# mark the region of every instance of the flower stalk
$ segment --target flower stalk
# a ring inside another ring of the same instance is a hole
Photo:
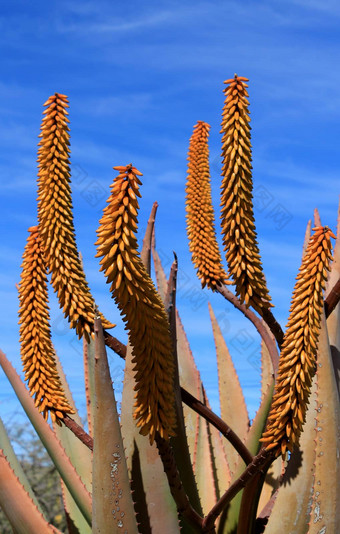
[[[55,93],[45,103],[46,108],[41,128],[38,156],[38,211],[39,229],[44,250],[45,261],[49,272],[52,273],[51,282],[65,316],[69,320],[71,328],[75,328],[79,338],[83,336],[89,341],[94,322],[94,301],[88,286],[77,249],[73,219],[70,180],[70,139],[67,114],[68,102],[66,95]],[[115,326],[102,317],[103,325],[106,329]]]
[[[48,300],[46,268],[43,259],[43,254],[38,226],[29,228],[30,234],[24,251],[23,258],[21,279],[19,287],[19,299],[20,303],[19,312],[21,355],[24,370],[31,396],[34,396],[35,404],[46,420],[50,412],[52,421],[59,423],[67,413],[71,414],[75,412],[67,401],[56,366],[54,350],[51,339]]]
[[[242,303],[253,307],[260,315],[262,309],[271,307],[269,294],[263,272],[255,228],[252,198],[252,176],[250,130],[248,105],[247,78],[236,76],[232,79],[226,80],[227,88],[223,91],[226,95],[222,117],[222,157],[221,214],[223,242],[230,274],[236,286],[236,292]]]
[[[158,432],[161,438],[167,439],[174,434],[175,421],[174,394],[174,366],[170,333],[168,319],[162,302],[139,256],[136,237],[139,189],[141,173],[131,165],[114,167],[119,173],[111,187],[111,193],[97,232],[97,256],[102,258],[100,262],[110,287],[111,292],[121,312],[129,333],[129,340],[132,350],[136,384],[135,419],[142,435],[149,435],[151,444]]]
[[[188,155],[188,165],[186,191],[186,205],[187,231],[192,259],[203,288],[206,286],[215,291],[216,287],[227,283],[227,275],[223,268],[221,256],[216,238],[214,215],[212,204],[209,164],[209,156],[208,139],[210,126],[202,121],[197,121],[190,141]]]
[[[332,258],[331,252],[332,248],[330,238],[335,236],[328,227],[317,226],[313,229],[314,233],[311,237],[299,271],[294,289],[290,313],[281,352],[277,383],[269,416],[266,429],[261,439],[267,449],[273,449],[278,457],[280,451],[284,457],[287,450],[291,451],[298,444],[305,418],[312,380],[316,370],[316,364],[317,348],[323,309],[323,290],[326,284],[330,262]]]

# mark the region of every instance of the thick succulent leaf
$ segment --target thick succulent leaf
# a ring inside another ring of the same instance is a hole
[[[142,249],[141,254],[141,259],[146,269],[149,274],[151,273],[151,246],[152,238],[154,227],[156,214],[158,206],[158,202],[154,202],[151,211],[148,221],[146,231],[144,236]]]
[[[300,439],[300,446],[292,454],[290,459],[270,517],[265,530],[265,534],[276,534],[279,532],[302,534],[308,533],[308,524],[310,515],[312,492],[315,455],[315,425],[317,390],[315,379],[313,382],[309,404],[306,415],[306,419]]]
[[[340,432],[340,411],[339,398],[334,373],[326,326],[325,316],[323,318],[318,348],[317,365],[317,403],[315,449],[315,460],[313,498],[309,534],[318,534],[322,532],[329,534],[335,534],[339,532],[340,518],[340,459],[339,454]]]
[[[0,506],[17,534],[46,534],[57,533],[61,534],[59,530],[54,527],[47,522],[30,497],[16,476],[5,456],[3,450],[0,450]]]
[[[327,327],[329,338],[330,347],[333,363],[336,381],[339,395],[340,395],[340,304],[338,304],[327,320]],[[334,247],[333,256],[333,262],[329,276],[327,286],[326,297],[340,277],[340,203],[339,206],[337,232],[337,239]]]
[[[69,428],[64,425],[62,426],[54,425],[55,432],[69,458],[89,493],[92,493],[92,472],[90,467],[92,464],[92,453],[74,434]],[[66,510],[74,525],[81,534],[91,534],[91,528],[84,517],[69,491],[61,478],[61,482],[63,490],[64,504]],[[78,425],[83,425],[77,411],[66,377],[59,359],[56,354],[56,361],[58,373],[67,399],[69,403],[75,411],[72,417]]]
[[[269,387],[273,383],[274,372],[271,358],[266,345],[261,339],[261,399],[263,399]]]
[[[264,396],[250,428],[245,443],[248,449],[253,455],[257,454],[260,448],[260,444],[259,440],[262,435],[265,426],[271,403],[274,389],[274,379],[272,382]],[[236,531],[242,498],[242,491],[235,496],[228,508],[221,516],[219,523],[218,534],[232,534]],[[239,459],[232,482],[238,478],[242,473],[244,471],[245,465],[242,459]]]
[[[243,442],[248,434],[249,425],[248,414],[241,386],[227,346],[211,306],[209,302],[209,310],[213,331],[215,343],[217,360],[221,418],[228,423],[228,424]],[[225,452],[231,472],[233,474],[239,457],[233,446],[225,439],[224,444]]]
[[[168,283],[167,278],[163,269],[160,257],[155,247],[155,232],[153,229],[152,242],[152,248],[151,248],[155,271],[158,291],[164,303],[166,295]]]
[[[135,508],[141,534],[160,531],[179,532],[179,524],[176,506],[170,492],[168,481],[155,443],[151,446],[147,437],[141,436],[133,418],[135,392],[134,387],[135,385],[131,347],[128,343],[127,349],[122,399],[121,424],[132,488],[138,498],[135,503]],[[151,214],[149,219],[141,253],[146,269],[150,272],[149,256],[148,251],[153,236],[154,218]],[[167,290],[167,281],[165,281],[164,297]]]
[[[37,508],[42,514],[42,510],[38,501],[32,489],[29,481],[15,453],[9,438],[5,427],[1,418],[0,419],[0,449],[2,450],[14,473],[25,490],[27,492]]]
[[[197,448],[195,464],[195,475],[204,515],[208,513],[217,501],[217,497],[215,481],[213,469],[212,448],[210,440],[210,435],[208,427],[208,423],[203,417],[199,417],[199,426],[197,440]],[[205,403],[205,397],[203,388],[201,385],[200,394],[198,397],[201,402]]]
[[[184,328],[177,310],[176,311],[176,326],[178,363],[179,369],[180,385],[188,391],[194,396],[197,396],[201,386],[201,381],[189,344]],[[199,416],[190,408],[184,405],[183,408],[187,438],[191,459],[194,465],[195,459],[197,440],[197,436],[199,421]],[[158,291],[164,300],[166,298],[168,283],[161,261],[155,247],[155,242],[153,238],[152,251]]]
[[[92,532],[97,533],[120,533],[125,531],[133,534],[138,532],[123,444],[120,426],[107,358],[102,327],[100,318],[95,318],[94,332],[95,338],[95,360],[94,379],[95,391],[94,420],[93,479],[93,525]]]
[[[212,468],[215,484],[215,489],[218,500],[230,485],[231,479],[231,475],[225,453],[223,442],[224,439],[216,428],[212,425],[208,425],[208,436],[210,448],[210,455],[212,464]],[[208,401],[206,401],[209,408],[210,408]]]
[[[134,388],[135,384],[131,348],[128,344],[122,398],[121,425],[132,489],[138,497],[135,506],[139,528],[141,534],[149,534],[153,532],[164,532],[179,533],[179,525],[176,507],[170,491],[168,481],[155,443],[151,446],[147,437],[140,435],[133,416],[133,409],[135,393]]]
[[[320,226],[322,225],[320,215],[317,208],[315,208],[314,211],[314,226]]]
[[[191,461],[186,432],[183,406],[180,387],[179,366],[177,350],[176,292],[177,272],[178,268],[177,263],[176,255],[171,269],[168,284],[167,292],[164,304],[168,313],[175,365],[174,387],[176,406],[176,435],[171,438],[171,444],[174,453],[176,465],[179,472],[180,478],[190,502],[195,509],[201,511],[201,505],[196,482]]]
[[[223,444],[219,432],[213,427],[209,427],[208,423],[185,404],[183,408],[187,438],[200,498],[205,512],[215,503],[220,492],[225,490],[230,478],[229,466],[223,453]],[[181,386],[194,396],[204,402],[203,385],[191,351],[185,331],[179,315],[176,310],[176,330],[179,373]],[[155,249],[155,243],[153,239],[152,251],[158,287],[158,291],[166,298],[167,290],[166,278],[161,261]],[[194,501],[195,509],[200,512],[201,504]],[[208,461],[202,461],[207,457]]]
[[[178,312],[176,312],[177,349],[180,381],[181,386],[194,396],[197,398],[202,385],[200,374],[196,366],[186,334]],[[197,463],[195,460],[197,449],[197,436],[199,425],[199,416],[190,408],[186,405],[183,406],[188,444],[191,457],[193,464]]]
[[[245,443],[250,452],[255,455],[259,452],[260,448],[260,444],[259,440],[261,437],[264,430],[267,418],[271,404],[274,390],[274,379],[273,377],[263,397],[259,408],[253,420],[248,433]]]
[[[91,518],[92,514],[91,510],[92,504],[91,497],[75,470],[55,434],[34,405],[34,403],[27,390],[17,373],[2,351],[0,349],[0,363],[18,398],[27,415],[51,458],[55,466],[88,523],[91,524]]]
[[[85,379],[85,388],[87,411],[87,417],[89,433],[92,437],[93,433],[94,417],[93,413],[94,403],[94,361],[95,347],[94,340],[90,339],[89,343],[84,339],[83,346],[84,375]]]
[[[284,467],[283,461],[281,457],[276,458],[269,468],[265,478],[258,505],[258,512],[261,512],[268,503],[280,485],[280,479],[283,473]]]
[[[311,236],[312,221],[310,219],[307,224],[306,230],[305,233],[304,241],[303,245],[302,256],[304,256],[306,250]]]

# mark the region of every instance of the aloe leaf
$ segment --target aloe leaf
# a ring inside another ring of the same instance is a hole
[[[261,399],[263,399],[267,391],[269,386],[273,383],[274,372],[272,362],[269,352],[265,343],[261,339]]]
[[[282,532],[301,534],[306,534],[308,531],[308,524],[310,515],[315,455],[315,424],[317,391],[316,380],[314,380],[312,386],[310,400],[306,415],[306,419],[300,439],[300,444],[299,448],[294,450],[289,461],[271,514],[268,521],[265,531],[266,534],[275,534]]]
[[[215,482],[215,489],[218,500],[229,486],[231,481],[231,475],[228,463],[225,454],[222,437],[219,431],[212,425],[208,425],[208,436],[210,448],[210,454],[212,465],[212,469]],[[207,398],[206,400],[207,406],[210,408]]]
[[[274,388],[274,381],[273,379],[263,398],[247,435],[245,442],[245,444],[250,452],[255,455],[259,452],[260,446],[259,440],[262,435],[264,429],[271,404]],[[229,508],[222,513],[219,523],[218,534],[233,534],[236,530],[242,499],[243,492],[241,490],[231,502]],[[243,472],[245,465],[242,459],[240,458],[231,482],[236,480]]]
[[[151,446],[147,437],[141,436],[133,418],[135,392],[134,388],[135,384],[131,347],[128,343],[127,349],[122,397],[121,419],[122,431],[126,453],[127,463],[130,476],[132,489],[138,497],[135,507],[140,534],[150,534],[150,532],[168,532],[179,533],[180,529],[176,506],[171,494],[167,478],[155,443]],[[144,257],[144,247],[148,248],[153,232],[149,232],[147,227],[148,240],[144,240],[142,253]],[[152,217],[150,216],[148,226],[153,225]],[[164,296],[166,291],[165,287]]]
[[[325,317],[324,315],[322,322],[317,357],[317,401],[314,478],[313,497],[309,534],[317,534],[324,532],[335,534],[339,532],[340,518],[340,462],[339,453],[340,431],[340,413],[339,398],[335,378],[328,338]]]
[[[29,481],[15,453],[9,438],[5,427],[1,418],[0,419],[0,448],[3,452],[13,471],[22,485],[25,490],[29,495],[32,500],[40,512],[43,513],[39,503],[32,489]]]
[[[168,281],[162,266],[161,260],[157,251],[155,247],[155,232],[153,228],[151,248],[155,271],[158,291],[164,303],[166,297]]]
[[[323,225],[321,223],[321,219],[317,208],[315,208],[314,211],[314,226],[319,226]]]
[[[311,219],[310,219],[307,224],[306,230],[305,233],[304,241],[303,245],[302,256],[304,256],[306,250],[311,236],[311,231],[312,223]]]
[[[195,465],[195,475],[204,514],[207,515],[216,502],[217,498],[213,468],[209,438],[208,422],[203,417],[199,417],[199,426],[197,440],[197,449]],[[204,403],[205,401],[203,388],[201,385],[199,399]]]
[[[148,221],[146,231],[144,236],[142,249],[141,254],[141,259],[149,275],[151,271],[151,245],[153,232],[158,204],[157,202],[154,202],[151,211]]]
[[[179,533],[179,525],[176,507],[175,503],[170,492],[168,481],[155,443],[151,446],[147,437],[140,435],[133,418],[133,409],[135,393],[134,388],[135,382],[133,368],[131,348],[129,344],[127,350],[122,399],[121,419],[122,431],[126,451],[127,463],[130,474],[132,490],[139,496],[135,506],[139,528],[141,534],[150,534],[150,532],[164,532]]]
[[[89,493],[92,493],[92,473],[90,467],[92,464],[92,453],[74,434],[69,428],[64,425],[62,426],[54,425],[55,432],[69,458]],[[63,493],[64,506],[76,529],[82,534],[91,534],[91,528],[84,517],[69,491],[61,478]],[[57,369],[67,400],[76,412],[71,416],[80,426],[82,423],[79,416],[65,375],[59,359],[55,353],[55,355]]]
[[[86,401],[87,411],[87,418],[89,434],[92,436],[93,435],[94,415],[93,417],[94,395],[94,341],[92,338],[88,343],[84,338],[83,345],[83,358],[84,366],[85,388]]]
[[[188,342],[184,328],[177,310],[176,311],[176,324],[177,346],[177,352],[179,369],[180,383],[186,390],[194,396],[197,396],[201,383],[200,377]],[[192,463],[195,464],[195,454],[197,442],[197,436],[199,420],[199,416],[184,404],[183,408],[187,438]],[[153,234],[152,249],[152,254],[154,262],[158,291],[164,302],[167,292],[167,279],[159,256],[155,248],[155,238]]]
[[[9,361],[0,349],[0,363],[18,398],[32,424],[45,447],[59,473],[88,523],[91,524],[92,506],[91,497],[79,477],[56,436],[37,409],[25,386]]]
[[[267,473],[265,479],[261,493],[258,506],[258,512],[262,511],[263,509],[268,503],[280,486],[280,480],[283,474],[284,468],[284,464],[282,458],[278,456],[274,461],[269,468]]]
[[[176,310],[176,292],[177,272],[178,268],[176,255],[171,269],[168,284],[167,292],[164,304],[168,311],[173,350],[175,365],[174,388],[175,392],[177,424],[176,425],[176,435],[171,438],[171,445],[173,449],[176,463],[182,484],[192,506],[197,510],[202,512],[201,505],[191,461],[186,433],[183,406],[180,387],[179,368],[177,349],[177,333]]]
[[[94,425],[93,474],[93,533],[101,533],[108,532],[117,534],[125,531],[133,534],[138,532],[123,444],[120,426],[107,358],[101,322],[99,316],[94,323],[95,349],[94,382],[95,386]]]
[[[236,433],[242,441],[246,438],[249,426],[248,414],[241,386],[227,346],[211,306],[209,302],[209,310],[213,331],[216,350],[217,361],[221,416]],[[226,456],[230,469],[231,473],[234,473],[239,456],[232,445],[226,440],[223,441]]]
[[[180,384],[183,387],[193,395],[197,397],[201,387],[201,379],[193,357],[185,331],[179,315],[178,310],[176,310],[176,329],[178,366],[179,370]],[[192,464],[195,465],[195,460],[197,444],[197,437],[199,422],[199,416],[191,409],[187,406],[183,404],[183,409],[187,439]],[[153,233],[152,246],[152,253],[157,283],[157,288],[162,298],[165,302],[168,288],[168,282],[159,256],[155,247],[155,236]]]
[[[17,534],[49,534],[53,533],[58,534],[62,534],[59,530],[48,523],[47,522],[18,479],[6,458],[3,450],[0,450],[0,505],[11,525]]]
[[[92,474],[89,466],[92,461],[92,454],[90,449],[82,442],[75,435],[68,427],[55,425],[55,432],[77,472],[89,493],[92,491]],[[56,360],[58,373],[62,383],[64,391],[68,401],[75,411],[72,417],[78,425],[82,426],[82,422],[78,413],[62,367],[58,357]]]
[[[339,395],[340,395],[340,305],[339,303],[327,319],[327,327],[329,338],[330,347],[333,363],[336,381]],[[333,253],[333,261],[327,284],[326,295],[327,296],[340,277],[340,202],[339,204],[337,230],[337,237]]]

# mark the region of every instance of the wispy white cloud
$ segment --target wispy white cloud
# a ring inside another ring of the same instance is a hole
[[[160,25],[164,22],[169,23],[175,18],[175,12],[171,10],[153,14],[141,16],[132,20],[121,19],[117,17],[105,21],[97,22],[91,22],[85,26],[77,23],[67,23],[59,22],[57,27],[59,31],[67,33],[82,32],[100,34],[107,33],[128,32],[141,29],[145,30],[147,28]]]

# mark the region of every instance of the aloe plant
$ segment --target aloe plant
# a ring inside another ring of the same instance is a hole
[[[251,425],[234,365],[213,310],[209,304],[218,368],[221,417],[212,411],[176,306],[177,256],[167,279],[155,243],[155,218],[158,205],[154,203],[140,253],[136,238],[142,173],[131,164],[115,167],[117,173],[98,229],[97,256],[130,337],[127,347],[107,330],[115,326],[98,311],[90,292],[76,245],[71,202],[68,103],[67,96],[56,93],[47,100],[41,130],[38,157],[38,225],[32,226],[23,257],[19,300],[21,354],[27,387],[19,377],[6,357],[0,350],[0,364],[60,475],[70,533],[216,533],[221,534],[336,533],[340,522],[339,430],[340,272],[340,222],[335,236],[316,213],[313,230],[308,222],[301,264],[293,294],[289,320],[285,332],[274,317],[257,241],[252,199],[251,145],[247,78],[236,76],[226,81],[222,126],[221,224],[226,263],[224,267],[216,236],[214,210],[212,205],[208,140],[210,126],[201,120],[195,125],[189,148],[186,192],[187,230],[192,260],[202,284],[223,297],[253,323],[261,339],[262,374],[260,407]],[[16,534],[60,532],[46,520],[2,426],[0,430],[0,503]],[[48,273],[63,313],[83,341],[88,433],[84,430],[51,338],[47,294]],[[107,358],[107,348],[126,361],[121,413],[118,413]],[[151,277],[151,255],[154,263],[156,286]],[[331,239],[336,239],[333,257]]]

